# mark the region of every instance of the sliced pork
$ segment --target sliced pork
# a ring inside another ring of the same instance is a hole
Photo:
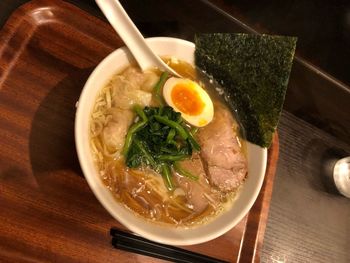
[[[199,177],[198,181],[193,180],[175,173],[175,178],[179,186],[183,189],[186,194],[186,198],[191,205],[193,210],[197,213],[204,211],[210,203],[215,207],[219,202],[219,198],[218,194],[212,191],[210,185],[207,181],[204,168],[201,160],[198,155],[194,155],[192,159],[182,161],[180,164],[182,168],[194,175]]]
[[[222,106],[218,105],[215,110],[215,116],[212,122],[200,130],[197,137],[201,146],[201,156],[207,167],[207,174],[211,184],[217,187],[222,191],[226,192],[231,191],[238,187],[243,181],[247,173],[247,162],[245,157],[241,151],[235,132],[235,123],[231,114],[228,109],[227,109]]]

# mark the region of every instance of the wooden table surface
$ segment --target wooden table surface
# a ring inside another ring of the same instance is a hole
[[[109,25],[98,19],[67,3],[51,0],[35,0],[16,10],[0,33],[0,143],[0,192],[0,258],[9,261],[113,262],[116,258],[124,262],[155,262],[159,260],[113,249],[108,234],[110,227],[115,226],[121,229],[126,229],[111,217],[97,201],[88,186],[80,170],[74,143],[74,124],[75,106],[82,88],[92,70],[104,57],[123,44]],[[269,150],[267,169],[263,186],[258,198],[251,210],[235,228],[215,240],[185,248],[231,262],[255,262],[259,261],[278,156],[278,138],[277,133]]]
[[[350,95],[349,88],[302,61],[297,68],[294,68],[287,96],[287,103],[279,124],[280,154],[268,220],[261,255],[261,262],[350,262],[350,231],[348,224],[350,217],[350,200],[333,193],[324,182],[325,164],[334,157],[350,155],[349,126],[349,116]],[[39,244],[46,244],[47,250],[54,245],[63,251],[72,250],[76,258],[91,240],[78,244],[78,233],[65,232],[65,223],[76,225],[77,232],[83,228],[87,237],[97,225],[100,239],[108,240],[107,234],[101,234],[113,218],[102,219],[106,217],[104,209],[96,207],[97,202],[87,187],[82,177],[70,175],[73,173],[82,174],[72,155],[61,147],[58,156],[42,156],[43,148],[49,148],[56,154],[49,140],[36,146],[22,146],[23,153],[30,151],[34,153],[32,158],[23,160],[31,164],[26,168],[1,170],[1,177],[10,187],[5,189],[0,183],[0,205],[2,209],[1,197],[6,191],[15,197],[14,202],[22,202],[21,206],[16,209],[5,205],[11,216],[18,214],[36,214],[36,210],[27,203],[34,196],[33,191],[41,190],[50,197],[50,202],[45,201],[45,194],[41,198],[39,204],[49,212],[44,215],[46,223],[29,224],[28,219],[24,216],[21,227],[27,230],[21,233],[14,222],[3,220],[11,233],[23,236],[22,242],[11,248],[10,236],[3,238],[2,242],[7,250],[8,262],[13,262],[10,257],[20,252],[23,263],[34,260],[24,252],[28,245],[26,241],[33,237],[36,229],[47,228],[53,219],[61,222],[51,235],[39,235],[35,238]],[[156,1],[148,0],[143,3],[131,0],[123,2],[136,24],[146,36],[166,35],[179,37],[191,40],[195,32],[216,31],[225,31],[236,32],[241,31],[235,19],[203,1]],[[44,119],[48,123],[33,122],[34,128],[40,132],[25,135],[22,130],[21,136],[29,136],[38,143],[42,135],[54,137],[67,143],[74,143],[68,137],[48,129],[48,125],[53,125],[53,121],[42,114],[50,111],[57,118],[70,118],[72,124],[74,108],[57,114],[58,105],[54,103],[54,96],[68,98],[66,89],[57,88],[53,93],[47,93],[47,101],[37,112],[37,119]],[[89,70],[77,71],[64,81],[56,83],[57,87],[76,87],[75,79],[81,79],[88,76]],[[0,4],[0,16],[8,17],[18,4],[27,0],[2,0]],[[77,0],[71,1],[98,17],[102,14],[91,4]],[[9,167],[11,163],[27,158],[24,153],[0,160],[1,167]],[[231,14],[237,13],[227,1],[212,1]],[[59,169],[66,178],[64,182],[60,181],[51,173],[52,169]],[[63,197],[72,200],[61,207],[55,207],[55,201]],[[80,185],[78,194],[69,194],[71,183]],[[76,212],[57,217],[61,209],[68,211],[73,208],[77,208]],[[40,83],[47,73],[43,71],[36,77],[31,79]],[[82,228],[75,217],[80,215],[87,220]],[[9,133],[9,138],[17,143],[22,144],[21,138]],[[18,176],[32,170],[36,171],[38,176]],[[32,253],[38,252],[41,246],[34,243],[31,247]],[[17,192],[15,184],[18,180],[23,186],[22,192]],[[25,111],[29,109],[20,104],[9,106]],[[19,128],[26,121],[16,114]],[[40,53],[38,59],[44,62],[48,52]],[[61,60],[59,67],[70,69],[68,64]],[[39,42],[29,46],[35,52],[37,44],[47,45]],[[85,209],[91,209],[95,216],[88,216]],[[69,248],[61,246],[69,241],[73,241]],[[259,19],[259,12],[255,11],[255,22]],[[17,95],[26,83],[22,83],[18,88]],[[43,157],[45,161],[51,162],[50,167],[41,161]],[[87,200],[87,204],[82,205],[81,196]],[[68,259],[57,257],[55,261],[64,261]],[[34,90],[29,97],[41,92]],[[91,63],[90,59],[85,57],[85,63]],[[109,247],[101,252],[110,253]],[[264,28],[261,23],[255,29]],[[142,260],[134,256],[132,260]],[[63,168],[72,167],[72,171]],[[67,100],[67,105],[73,102]],[[99,242],[99,246],[106,245]],[[58,80],[51,79],[52,83]],[[69,130],[73,127],[64,127]],[[7,261],[4,257],[0,260]]]

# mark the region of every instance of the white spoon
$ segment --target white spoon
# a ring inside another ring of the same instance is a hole
[[[106,17],[109,22],[124,42],[138,63],[142,70],[145,70],[152,67],[156,67],[162,70],[164,70],[174,75],[174,76],[181,77],[178,73],[171,68],[158,57],[148,46],[145,41],[143,37],[127,14],[118,0],[96,0],[97,4]]]

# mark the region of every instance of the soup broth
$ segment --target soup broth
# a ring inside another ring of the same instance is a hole
[[[106,186],[113,194],[116,200],[139,216],[151,221],[179,226],[190,226],[207,222],[222,212],[233,203],[234,197],[246,175],[246,166],[244,158],[244,145],[238,135],[238,125],[228,106],[224,101],[218,90],[207,90],[214,105],[214,123],[230,121],[230,128],[228,132],[234,134],[232,150],[235,154],[239,152],[239,158],[243,158],[243,166],[239,170],[240,181],[234,182],[234,190],[227,191],[227,183],[217,183],[217,174],[223,174],[236,168],[227,168],[224,162],[222,168],[218,162],[225,161],[225,156],[218,161],[210,155],[216,150],[214,146],[207,152],[207,144],[211,143],[210,138],[217,136],[227,136],[227,134],[212,134],[210,128],[199,128],[198,137],[202,147],[201,152],[194,152],[191,158],[181,162],[181,167],[197,176],[199,180],[192,180],[172,170],[172,179],[176,188],[172,191],[168,190],[161,175],[146,165],[136,169],[127,167],[122,151],[125,141],[125,137],[131,124],[135,121],[136,115],[133,110],[133,105],[150,106],[156,107],[160,105],[153,92],[153,88],[162,73],[157,69],[141,72],[137,66],[131,65],[120,73],[115,74],[109,82],[101,90],[97,98],[91,115],[90,132],[92,154],[101,178]],[[173,58],[169,58],[164,60],[180,74],[184,77],[200,82],[197,78],[196,70],[189,64]],[[214,176],[208,178],[208,173]]]

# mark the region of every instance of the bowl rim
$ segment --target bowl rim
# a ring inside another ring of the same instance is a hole
[[[96,185],[97,181],[103,182],[100,178],[94,178],[93,172],[88,168],[92,166],[86,163],[86,152],[83,147],[84,136],[82,136],[81,123],[85,118],[89,119],[90,113],[83,112],[82,104],[87,96],[89,96],[91,84],[96,77],[98,77],[101,71],[107,64],[114,60],[121,52],[132,58],[131,54],[125,46],[113,51],[98,64],[90,75],[85,84],[82,91],[77,104],[75,123],[75,139],[77,154],[81,168],[90,188],[98,200],[107,211],[119,222],[133,232],[151,240],[158,242],[160,241],[165,244],[174,245],[192,245],[206,242],[218,237],[227,232],[240,222],[249,211],[257,198],[262,186],[265,176],[267,161],[267,149],[247,142],[252,147],[258,147],[261,151],[261,158],[262,162],[261,173],[262,175],[258,177],[254,190],[251,194],[247,203],[235,218],[235,219],[223,226],[220,226],[218,230],[212,232],[205,235],[205,237],[199,237],[195,236],[185,240],[180,238],[168,237],[160,237],[151,233],[141,226],[132,225],[108,204],[108,200],[101,193]],[[184,46],[194,49],[195,47],[194,43],[182,39],[169,37],[154,37],[145,39],[150,46],[153,43],[160,43]],[[168,229],[172,227],[160,225],[159,228]],[[145,223],[149,223],[154,225],[158,225],[157,223],[148,222],[146,219],[143,219]],[[98,89],[100,90],[103,86],[102,84]],[[128,213],[133,213],[132,211],[128,211]]]

